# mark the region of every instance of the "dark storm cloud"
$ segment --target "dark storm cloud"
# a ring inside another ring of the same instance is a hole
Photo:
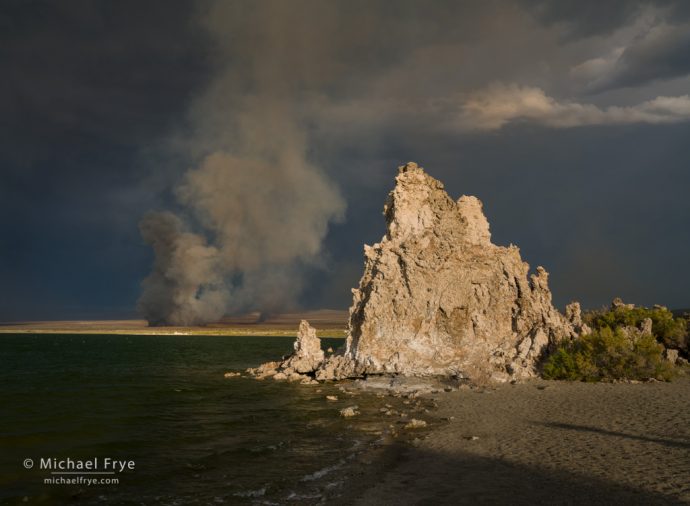
[[[687,75],[690,71],[690,22],[678,25],[663,25],[652,28],[644,37],[625,49],[617,65],[619,67],[610,86],[630,86],[653,80],[677,77]]]
[[[610,0],[603,2],[596,2],[577,0],[562,0],[558,1],[540,0],[522,0],[522,4],[530,10],[540,22],[547,24],[557,23],[563,26],[565,35],[569,37],[583,37],[607,34],[632,20],[649,2],[632,0]]]
[[[661,22],[647,29],[633,40],[628,46],[622,47],[610,55],[586,61],[574,69],[576,74],[585,74],[585,78],[589,79],[589,90],[600,91],[619,87],[636,86],[658,80],[680,77],[690,74],[690,22],[675,24]]]
[[[558,1],[544,0],[519,0],[542,24],[559,24],[563,35],[569,38],[577,38],[608,35],[620,28],[629,24],[646,10],[657,9],[656,15],[683,21],[690,18],[690,4],[684,0],[608,0],[604,2],[584,2],[580,0],[562,0]]]
[[[185,110],[191,92],[205,81],[204,39],[189,17],[195,6],[188,2],[56,2],[10,1],[0,4],[0,250],[0,319],[81,316],[134,315],[132,308],[149,255],[141,245],[135,225],[142,213],[161,199],[161,190],[171,183],[161,174],[174,172],[172,164],[151,172],[141,155],[161,139],[172,120]]]
[[[15,153],[26,147],[23,160],[39,157],[48,149],[70,143],[103,141],[127,146],[158,131],[170,117],[171,109],[198,85],[206,63],[199,56],[200,37],[195,34],[189,20],[191,6],[189,2],[11,2],[2,3],[0,19],[0,61],[4,70],[0,88],[0,110],[3,114],[2,139]]]
[[[574,66],[571,76],[586,81],[588,92],[598,92],[623,87],[643,85],[654,81],[685,76],[690,73],[690,3],[680,0],[645,0],[637,1],[617,0],[597,3],[572,1],[550,2],[525,0],[525,4],[541,23],[559,25],[571,40],[597,36],[602,42],[603,52]],[[631,32],[627,37],[621,36],[620,32],[627,30]]]
[[[497,242],[519,244],[530,263],[548,267],[559,304],[576,297],[591,307],[617,294],[646,303],[687,304],[683,290],[690,280],[690,271],[680,260],[690,247],[687,237],[674,231],[686,228],[689,211],[679,189],[688,186],[686,142],[690,105],[682,80],[687,73],[684,31],[690,11],[687,2],[572,2],[568,1],[356,2],[4,2],[0,10],[0,227],[0,319],[42,315],[119,314],[115,308],[133,308],[152,257],[138,236],[138,221],[149,210],[172,210],[181,221],[164,214],[144,223],[145,237],[155,246],[177,244],[155,267],[154,293],[177,271],[179,281],[156,308],[195,307],[205,293],[212,293],[212,319],[224,310],[283,308],[289,302],[310,307],[348,306],[361,261],[362,243],[378,241],[384,230],[381,207],[399,164],[413,159],[445,182],[452,195],[475,194],[484,200]],[[196,264],[189,251],[201,252],[208,263]]]

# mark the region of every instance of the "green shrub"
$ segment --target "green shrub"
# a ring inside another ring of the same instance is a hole
[[[612,330],[608,325],[587,335],[563,344],[556,349],[548,358],[543,367],[543,376],[546,379],[595,381],[619,379],[642,380],[651,378],[668,381],[673,375],[673,366],[662,358],[663,348],[652,335],[643,335],[636,337],[629,337],[619,328]]]
[[[624,326],[640,327],[644,319],[648,318],[652,319],[652,332],[658,341],[666,347],[688,351],[688,322],[682,318],[674,318],[673,313],[666,308],[658,306],[652,308],[638,307],[630,308],[622,306],[614,309],[589,312],[585,317],[586,322],[595,330],[601,330],[605,328],[614,329]]]

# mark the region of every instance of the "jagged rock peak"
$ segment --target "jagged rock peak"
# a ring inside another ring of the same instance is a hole
[[[294,346],[294,353],[280,361],[265,363],[256,368],[247,369],[248,373],[260,379],[271,377],[277,380],[300,381],[308,384],[314,382],[308,375],[317,370],[324,363],[324,353],[321,347],[321,343],[314,328],[305,320],[301,320]]]
[[[553,307],[547,272],[541,265],[530,277],[528,264],[522,260],[517,246],[503,247],[492,244],[488,222],[476,197],[462,196],[456,202],[447,194],[442,183],[427,174],[416,164],[411,162],[398,168],[395,185],[385,202],[386,233],[380,242],[364,248],[364,271],[358,287],[354,290],[345,349],[321,361],[312,359],[307,365],[314,367],[310,372],[318,380],[338,379],[388,373],[412,376],[457,376],[477,381],[504,381],[536,375],[543,353],[552,345],[578,335],[583,329],[579,305],[570,305],[567,319]],[[268,368],[288,372],[297,370],[291,359]]]
[[[390,192],[384,208],[387,224],[387,238],[400,241],[428,234],[443,232],[443,228],[451,224],[458,228],[453,232],[467,244],[484,245],[490,244],[489,224],[483,213],[481,200],[472,196],[461,196],[456,203],[446,193],[443,183],[432,177],[414,162],[410,162],[399,167],[394,189]]]
[[[324,353],[322,349],[320,340],[317,336],[316,331],[306,320],[301,320],[298,331],[296,340],[294,344],[294,353],[285,363],[284,368],[293,370],[298,373],[306,373],[314,371],[324,361]]]
[[[630,304],[624,303],[622,299],[619,297],[615,297],[612,301],[610,308],[612,311],[621,310],[631,310],[635,308],[635,304]]]
[[[572,326],[575,331],[578,335],[585,335],[591,333],[591,329],[583,320],[580,302],[574,301],[567,305],[566,304],[565,313],[565,318]]]
[[[411,375],[460,375],[478,380],[487,379],[500,380],[535,375],[538,362],[549,344],[576,335],[575,327],[553,307],[547,272],[541,265],[528,277],[529,267],[520,257],[518,248],[497,246],[491,243],[489,224],[483,212],[481,200],[465,195],[455,201],[447,194],[442,183],[430,176],[414,162],[399,167],[395,186],[389,195],[384,208],[388,230],[381,242],[365,249],[365,269],[358,289],[354,289],[346,351],[338,369],[343,370],[343,362],[349,360],[357,374],[397,373]]]

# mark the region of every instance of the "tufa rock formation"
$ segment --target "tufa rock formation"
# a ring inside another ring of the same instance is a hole
[[[476,197],[462,196],[456,202],[448,196],[442,183],[427,174],[413,162],[400,167],[395,186],[383,207],[388,229],[380,243],[364,247],[365,267],[358,288],[353,290],[353,304],[350,310],[349,331],[344,350],[326,359],[314,352],[317,343],[310,344],[309,360],[304,361],[297,346],[295,355],[270,370],[298,369],[322,380],[391,373],[414,376],[451,376],[480,381],[505,381],[534,375],[539,358],[550,344],[578,335],[584,328],[578,303],[569,304],[565,317],[553,307],[548,282],[548,274],[541,266],[528,278],[529,265],[522,261],[517,246],[502,247],[492,244],[488,222]]]
[[[619,328],[627,338],[630,339],[635,340],[644,335],[653,335],[653,322],[651,318],[645,318],[640,322],[639,327],[633,326],[623,326]]]
[[[318,368],[324,360],[324,353],[322,349],[320,340],[316,334],[316,330],[305,320],[301,320],[298,331],[297,338],[294,344],[294,348],[295,352],[284,362],[283,366],[286,370],[290,370],[302,374],[312,372]]]
[[[322,349],[320,340],[316,334],[316,330],[305,320],[301,320],[298,331],[297,338],[294,344],[294,353],[281,362],[270,362],[263,364],[257,368],[248,369],[247,372],[259,378],[273,377],[278,380],[300,381],[304,383],[311,383],[308,373],[312,373],[320,367],[324,360],[324,353]]]
[[[566,320],[571,324],[577,336],[578,335],[585,335],[591,333],[591,329],[583,320],[581,306],[579,302],[572,302],[565,307],[565,314]]]

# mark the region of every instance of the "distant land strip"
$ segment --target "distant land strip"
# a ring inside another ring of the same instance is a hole
[[[25,321],[0,323],[0,334],[82,334],[87,335],[102,334],[125,335],[198,335],[221,336],[282,336],[295,337],[300,320],[306,319],[316,328],[318,337],[327,337],[342,338],[346,336],[348,311],[330,310],[318,310],[298,313],[290,313],[271,315],[262,315],[258,313],[250,313],[246,315],[224,318],[219,322],[203,326],[178,327],[172,326],[151,327],[143,320],[81,320],[59,321]]]

